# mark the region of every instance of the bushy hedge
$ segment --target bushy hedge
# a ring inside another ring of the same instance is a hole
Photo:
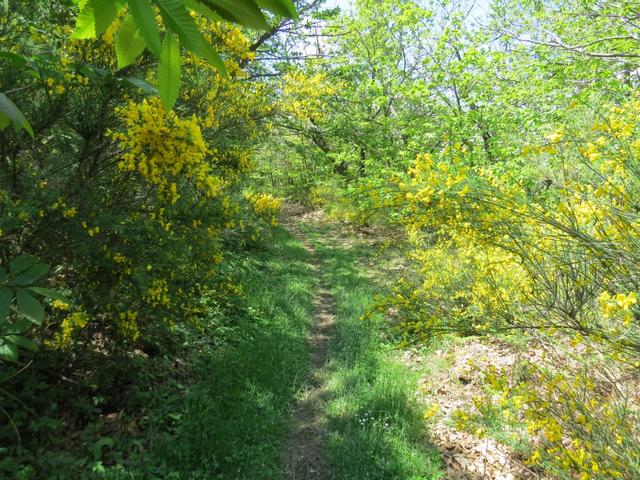
[[[151,350],[179,324],[198,324],[197,298],[215,289],[221,278],[218,268],[228,248],[260,240],[274,224],[280,201],[256,192],[244,193],[244,177],[252,168],[253,145],[263,133],[261,119],[270,114],[266,88],[248,81],[241,66],[253,58],[248,41],[237,28],[199,18],[199,27],[225,57],[228,75],[193,56],[187,56],[183,66],[183,85],[175,110],[166,112],[155,94],[155,59],[147,52],[132,65],[118,71],[113,41],[121,19],[96,40],[70,40],[76,10],[71,1],[34,6],[32,2],[14,2],[0,33],[3,51],[0,57],[0,83],[33,125],[33,138],[26,130],[4,129],[0,134],[0,258],[5,266],[17,258],[31,258],[51,267],[50,275],[36,275],[26,286],[50,287],[39,291],[46,314],[27,324],[18,321],[30,310],[14,302],[1,333],[5,360],[14,360],[18,351],[33,343],[8,347],[19,324],[23,338],[33,340],[43,349],[69,350],[90,349],[108,353],[143,345]]]

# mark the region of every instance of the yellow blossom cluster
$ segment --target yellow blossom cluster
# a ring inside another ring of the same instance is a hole
[[[640,99],[613,108],[588,132],[558,126],[540,139],[540,146],[523,148],[523,161],[540,163],[538,183],[520,181],[501,166],[472,164],[460,144],[417,156],[404,181],[399,182],[406,229],[412,247],[410,258],[419,265],[420,281],[399,283],[394,294],[380,304],[394,307],[401,312],[395,325],[404,342],[419,341],[444,332],[475,334],[520,331],[525,335],[535,332],[558,351],[563,350],[573,363],[561,362],[553,371],[530,367],[527,379],[516,386],[502,385],[497,403],[528,424],[529,433],[538,443],[529,463],[543,462],[554,471],[577,478],[631,478],[628,461],[638,463],[637,435],[629,425],[638,425],[638,406],[629,399],[623,380],[599,383],[597,368],[616,372],[620,380],[638,365],[636,353],[640,346],[640,328],[637,292],[637,263],[639,259],[640,212],[636,201],[640,193],[640,174],[636,164],[640,154]],[[585,361],[597,357],[597,365],[590,369]]]
[[[111,132],[111,138],[119,143],[123,151],[119,167],[122,171],[139,173],[146,181],[157,187],[160,197],[174,204],[180,197],[178,185],[184,179],[191,180],[208,198],[218,195],[223,187],[223,180],[212,174],[207,158],[209,150],[203,138],[196,118],[181,119],[173,112],[165,112],[158,98],[145,99],[140,103],[130,102],[124,107],[116,109],[125,127],[125,132]]]
[[[71,344],[74,332],[82,329],[86,326],[90,319],[88,314],[82,311],[78,311],[66,316],[62,321],[60,325],[59,330],[54,333],[52,340],[48,342],[49,346],[56,349],[63,349],[68,348]],[[67,308],[60,308],[61,304],[54,307],[65,311]]]
[[[51,234],[69,248],[58,251],[55,246],[38,250],[57,268],[54,283],[59,283],[74,299],[88,306],[81,312],[58,299],[47,305],[50,320],[45,333],[52,348],[82,347],[91,343],[90,337],[98,331],[106,343],[109,339],[139,341],[159,326],[171,328],[172,323],[195,320],[188,315],[205,317],[204,308],[196,309],[199,285],[207,285],[221,296],[242,294],[241,287],[227,279],[217,285],[225,256],[225,237],[236,235],[241,243],[260,236],[267,224],[275,223],[279,201],[271,196],[251,195],[251,200],[242,198],[242,182],[254,167],[253,154],[264,131],[264,119],[272,112],[272,87],[265,82],[248,81],[245,65],[255,57],[250,40],[240,28],[191,12],[205,38],[222,54],[229,75],[222,75],[216,67],[183,49],[180,97],[174,112],[164,112],[160,100],[143,87],[144,81],[157,86],[156,62],[148,62],[149,52],[141,55],[128,74],[115,79],[105,72],[118,70],[114,44],[123,21],[130,12],[123,6],[117,18],[98,39],[72,39],[74,15],[57,15],[41,23],[21,8],[14,9],[5,50],[27,57],[30,66],[15,72],[15,88],[35,95],[18,95],[25,113],[41,110],[51,121],[35,134],[47,139],[46,159],[20,162],[22,188],[18,195],[0,190],[0,203],[8,202],[0,236],[9,237],[9,250],[30,251],[23,241],[46,244]],[[61,118],[75,135],[60,134],[55,128]],[[154,6],[161,36],[165,33],[161,12]],[[90,166],[79,158],[89,152],[95,152]],[[83,329],[91,318],[92,329]],[[95,106],[87,116],[86,105]],[[62,158],[56,152],[71,152]],[[35,189],[25,188],[31,180]]]
[[[498,415],[526,424],[528,434],[533,438],[534,448],[527,461],[527,465],[540,465],[544,460],[553,473],[561,475],[568,473],[583,480],[610,478],[628,478],[628,462],[638,462],[640,455],[636,447],[638,436],[634,426],[638,421],[640,412],[636,406],[629,405],[628,399],[618,395],[602,394],[603,384],[595,380],[586,368],[557,368],[551,369],[529,363],[525,363],[519,367],[529,379],[516,382],[505,372],[499,372],[494,369],[485,373],[485,382],[489,395],[477,402],[479,415],[464,413],[465,418],[459,422],[459,428],[473,430],[482,416]]]
[[[134,341],[138,339],[140,335],[140,333],[137,321],[138,317],[138,311],[126,311],[118,313],[118,319],[117,323],[120,333],[126,338]]]
[[[169,290],[168,285],[166,280],[162,279],[155,279],[152,284],[147,290],[145,296],[146,300],[153,306],[169,306],[171,302],[170,303]]]
[[[260,193],[244,192],[244,198],[250,202],[254,212],[258,217],[262,218],[273,226],[277,226],[277,215],[279,214],[282,204],[282,199],[277,198],[270,194]]]
[[[633,307],[638,303],[636,292],[630,292],[626,294],[620,293],[612,296],[608,291],[603,291],[599,297],[599,301],[602,311],[602,317],[609,320],[615,318],[620,319],[625,327],[628,327],[631,323],[634,317]]]
[[[283,81],[283,94],[280,108],[285,112],[290,114],[299,120],[312,121],[321,121],[326,115],[325,111],[326,107],[326,99],[338,91],[339,86],[329,81],[325,75],[320,73],[309,75],[299,71],[290,73],[284,76]]]
[[[76,207],[72,207],[63,211],[63,217],[66,218],[72,218],[76,216],[77,214],[77,209]]]
[[[56,299],[52,301],[52,308],[53,308],[60,311],[65,311],[69,310],[70,306],[69,304],[60,300]]]
[[[217,44],[222,51],[232,56],[241,61],[249,61],[255,59],[255,53],[250,49],[251,45],[249,40],[238,27],[227,23],[219,22],[211,22],[200,16],[199,23],[202,30],[209,35],[212,40]]]

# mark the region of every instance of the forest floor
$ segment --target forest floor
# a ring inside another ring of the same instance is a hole
[[[52,433],[43,441],[35,436],[22,446],[21,458],[0,460],[0,473],[18,463],[30,463],[29,470],[43,475],[23,478],[141,479],[284,480],[397,480],[478,479],[511,480],[537,477],[522,465],[528,450],[506,437],[502,419],[482,427],[495,438],[505,437],[503,443],[457,430],[452,417],[457,408],[473,407],[473,398],[482,393],[482,380],[472,363],[509,368],[530,351],[527,346],[498,340],[450,338],[415,349],[398,348],[389,323],[397,320],[391,311],[375,311],[376,297],[390,293],[395,279],[412,271],[395,233],[379,229],[357,229],[327,221],[320,212],[308,212],[288,206],[283,213],[282,224],[265,245],[229,256],[225,259],[230,282],[242,293],[229,296],[225,306],[218,299],[201,299],[209,314],[202,330],[181,332],[180,342],[190,347],[154,357],[138,355],[134,358],[143,374],[130,378],[123,404],[100,406],[101,398],[74,394],[84,408],[92,401],[98,413],[81,430],[61,429],[54,410],[42,415],[40,423]],[[55,395],[69,399],[68,386],[61,385]]]
[[[382,319],[376,315],[366,321],[362,317],[373,305],[376,295],[385,293],[393,272],[401,268],[399,255],[386,247],[393,240],[376,232],[357,232],[325,221],[319,212],[308,213],[289,205],[283,211],[283,224],[305,247],[315,279],[313,324],[308,338],[309,354],[307,377],[293,404],[291,425],[282,460],[286,478],[291,480],[360,479],[396,479],[429,480],[445,477],[439,452],[428,441],[420,405],[413,392],[419,377],[404,365],[390,344],[385,341]]]
[[[524,465],[527,447],[506,437],[504,421],[487,430],[496,438],[505,437],[502,443],[481,433],[458,430],[453,417],[458,409],[473,409],[474,399],[483,394],[480,367],[512,368],[528,350],[526,346],[500,339],[490,341],[477,337],[443,339],[426,347],[398,350],[388,335],[388,321],[394,312],[377,312],[371,319],[363,320],[363,314],[372,308],[377,295],[388,293],[394,279],[406,273],[409,268],[390,232],[374,230],[362,231],[327,222],[320,212],[305,212],[288,204],[283,213],[283,225],[307,250],[315,279],[314,318],[309,337],[309,365],[306,380],[295,401],[290,430],[282,460],[289,480],[360,479],[483,479],[506,480],[540,478]]]

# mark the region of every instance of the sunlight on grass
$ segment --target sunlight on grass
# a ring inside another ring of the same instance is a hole
[[[381,341],[381,326],[378,319],[360,320],[361,315],[371,304],[374,294],[380,291],[357,264],[373,254],[373,248],[341,248],[324,242],[322,235],[309,231],[316,241],[318,256],[323,259],[326,279],[335,298],[337,316],[328,369],[328,397],[327,408],[329,439],[326,449],[336,479],[401,479],[426,480],[442,478],[443,472],[439,453],[427,441],[421,410],[412,393],[415,386],[415,377],[393,358],[393,351]]]

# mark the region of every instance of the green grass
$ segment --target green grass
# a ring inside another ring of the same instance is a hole
[[[284,480],[281,460],[291,423],[290,408],[308,375],[308,335],[313,319],[313,296],[318,280],[311,266],[309,253],[283,229],[278,229],[266,249],[232,255],[225,261],[234,283],[244,285],[245,295],[200,300],[208,314],[202,331],[186,328],[175,332],[174,347],[153,358],[135,358],[143,367],[129,372],[132,377],[126,402],[124,427],[111,428],[95,418],[84,427],[75,443],[61,443],[52,438],[47,451],[27,452],[5,468],[22,473],[15,478],[79,479]],[[371,266],[385,260],[374,257],[373,246],[337,246],[329,229],[307,231],[316,244],[326,282],[335,298],[336,322],[327,372],[326,416],[329,433],[324,449],[331,479],[361,479],[410,480],[443,478],[439,453],[428,443],[420,408],[413,396],[416,378],[394,359],[394,351],[385,343],[380,318],[364,321],[359,319],[384,286],[371,279],[385,275],[369,275]],[[31,468],[23,462],[37,459]],[[79,396],[83,405],[92,400]]]
[[[306,231],[315,241],[318,255],[323,261],[325,280],[335,297],[336,321],[328,368],[328,389],[327,408],[329,435],[326,453],[334,479],[382,479],[425,480],[443,478],[443,468],[439,453],[428,442],[421,409],[413,397],[417,378],[395,360],[391,347],[383,341],[381,319],[363,320],[359,319],[370,305],[376,293],[381,293],[386,285],[375,284],[365,270],[367,265],[384,263],[384,258],[372,259],[375,248],[364,246],[338,246],[326,242],[326,231],[310,230]]]
[[[220,267],[229,272],[229,283],[243,286],[244,294],[203,297],[194,306],[205,313],[201,328],[179,324],[161,349],[151,355],[137,355],[114,358],[109,365],[96,364],[92,371],[97,384],[114,385],[105,393],[69,382],[51,382],[39,370],[30,376],[20,376],[22,397],[33,405],[41,405],[32,420],[14,417],[30,427],[18,442],[9,428],[1,425],[3,434],[17,445],[0,445],[0,478],[63,480],[84,479],[275,480],[282,478],[281,455],[289,430],[289,409],[307,375],[308,363],[307,337],[313,318],[312,298],[316,286],[308,252],[283,229],[277,229],[274,236],[262,250],[231,252]],[[118,418],[110,423],[101,418],[107,413]],[[31,399],[44,395],[44,400],[37,403]]]
[[[279,229],[266,252],[257,253],[240,265],[242,281],[246,290],[246,303],[235,307],[225,316],[223,329],[211,333],[216,345],[203,346],[195,372],[196,381],[190,386],[182,411],[174,412],[175,424],[172,433],[158,442],[151,454],[156,468],[144,467],[140,478],[276,480],[282,478],[280,456],[289,426],[288,408],[306,375],[308,353],[306,339],[312,316],[312,296],[315,284],[308,262],[308,254],[301,244]]]

